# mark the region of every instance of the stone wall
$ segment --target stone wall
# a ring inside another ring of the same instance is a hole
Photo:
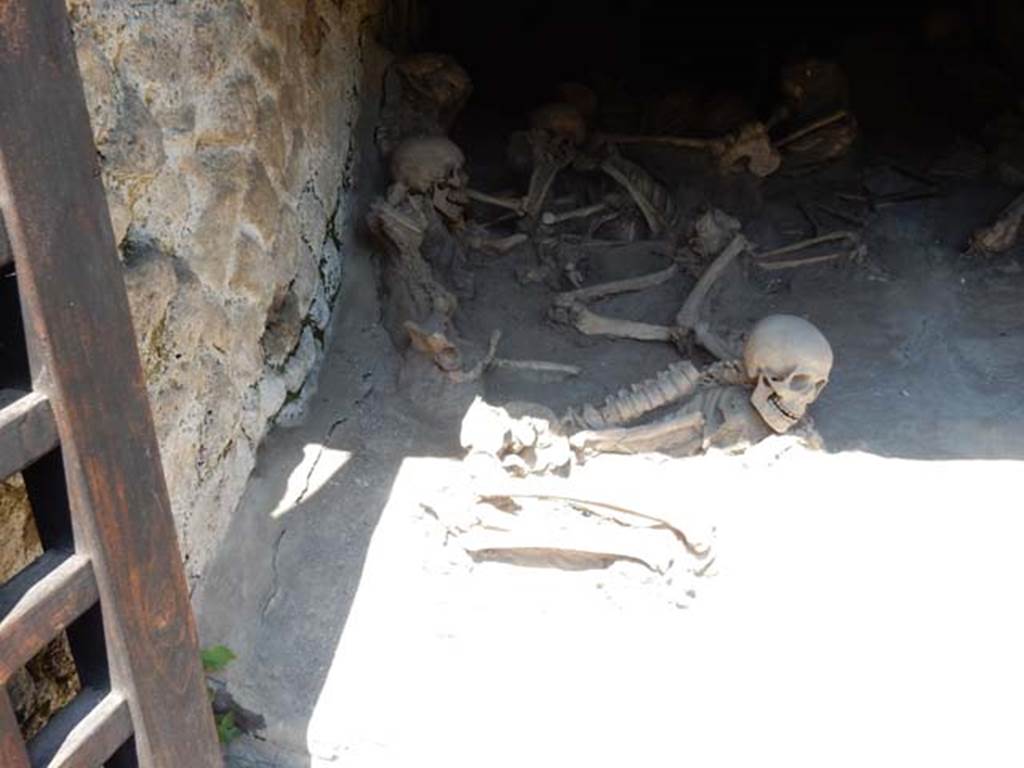
[[[346,227],[356,156],[355,127],[361,102],[363,42],[380,0],[68,0],[79,58],[155,416],[165,470],[190,578],[197,578],[228,521],[254,465],[256,448],[272,423],[296,419],[313,390],[331,315],[345,280]]]

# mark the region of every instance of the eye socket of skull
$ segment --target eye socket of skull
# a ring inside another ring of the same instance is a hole
[[[795,392],[802,393],[810,390],[814,387],[815,383],[812,377],[806,374],[798,374],[792,375],[788,383],[788,387]]]

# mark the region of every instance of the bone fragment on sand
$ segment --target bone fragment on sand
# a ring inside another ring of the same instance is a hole
[[[577,366],[546,361],[517,359],[495,358],[492,362],[492,367],[518,371],[525,371],[558,375],[569,377],[574,377],[582,374],[582,369]]]
[[[641,322],[614,318],[603,316],[593,312],[581,305],[573,305],[573,325],[579,332],[589,336],[605,336],[643,341],[670,342],[677,336],[677,331],[673,328]]]
[[[794,253],[819,245],[845,240],[854,245],[860,243],[860,237],[856,232],[845,230],[838,230],[823,235],[798,241],[778,248],[767,251],[755,252],[754,256],[760,261]]]
[[[513,198],[497,196],[476,190],[466,189],[466,195],[470,200],[506,209],[522,214],[524,210],[524,198]]]
[[[703,139],[666,135],[614,134],[600,134],[598,140],[611,144],[640,144],[670,146],[680,148],[692,149],[700,151],[711,150],[719,146],[723,143],[721,139]]]
[[[749,242],[741,235],[737,235],[716,258],[701,276],[684,303],[676,317],[676,325],[685,330],[692,331],[698,326],[702,309],[711,290],[724,273],[735,261],[740,254],[749,249]]]
[[[662,270],[631,278],[608,282],[582,288],[558,294],[555,298],[555,305],[587,302],[625,293],[640,291],[663,284],[678,274],[679,268],[675,263]]]
[[[592,450],[604,452],[639,453],[663,446],[670,441],[688,441],[698,439],[702,432],[704,425],[703,415],[699,412],[673,416],[655,423],[633,427],[616,427],[607,429],[582,431],[573,435],[570,440],[574,447],[585,450]]]
[[[804,137],[824,128],[848,118],[850,114],[848,110],[843,109],[830,114],[824,117],[814,121],[798,129],[784,137],[774,142],[775,148],[782,148]]]
[[[598,203],[593,205],[579,208],[561,213],[545,212],[541,218],[542,223],[548,226],[556,225],[564,222],[587,217],[601,213],[608,209],[607,203]]]

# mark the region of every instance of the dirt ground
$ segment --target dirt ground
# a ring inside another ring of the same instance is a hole
[[[556,572],[522,575],[437,566],[438,540],[416,499],[443,491],[443,480],[458,463],[423,464],[417,457],[457,460],[459,417],[477,390],[492,404],[525,399],[555,408],[595,401],[680,359],[670,345],[584,337],[547,319],[553,287],[519,280],[536,262],[531,249],[523,248],[509,256],[473,256],[474,295],[462,298],[456,324],[464,337],[481,349],[494,328],[503,331],[500,355],[576,364],[580,377],[553,381],[502,370],[489,372],[478,388],[423,387],[387,340],[372,296],[353,301],[341,311],[318,394],[305,425],[272,433],[218,559],[200,582],[196,602],[204,644],[226,643],[239,655],[224,682],[242,705],[265,716],[266,730],[233,746],[237,766],[319,766],[348,757],[351,765],[392,765],[435,748],[452,716],[480,727],[481,706],[514,718],[506,692],[542,669],[565,684],[565,705],[581,717],[596,697],[650,695],[623,666],[602,667],[623,684],[622,696],[581,683],[591,670],[574,656],[583,642],[596,665],[624,644],[637,649],[654,632],[662,653],[697,626],[623,598],[591,606],[594,583]],[[999,512],[1010,469],[970,474],[958,460],[1024,459],[1024,410],[1018,392],[1024,373],[1024,251],[985,260],[961,256],[971,231],[993,219],[1017,191],[982,178],[944,180],[938,195],[865,214],[866,259],[766,273],[747,260],[728,274],[711,297],[710,316],[716,328],[743,331],[767,313],[786,312],[805,316],[821,328],[836,350],[832,379],[811,413],[825,444],[820,484],[811,488],[798,469],[772,471],[773,457],[746,459],[744,474],[723,474],[715,456],[683,459],[678,472],[688,500],[737,513],[762,504],[761,482],[806,489],[804,495],[768,494],[769,506],[784,501],[786,511],[739,521],[717,546],[735,564],[746,557],[746,578],[759,584],[755,598],[775,600],[777,614],[797,621],[807,583],[852,597],[855,606],[840,621],[869,627],[880,606],[864,596],[894,594],[913,601],[930,589],[948,589],[942,576],[922,587],[915,581],[852,565],[883,527],[888,533],[884,561],[899,564],[922,532],[920,518],[887,520],[885,515],[914,509],[942,520],[929,551],[945,556],[964,524]],[[749,240],[766,249],[814,234],[800,207],[817,201],[839,208],[836,193],[860,191],[864,184],[914,184],[886,164],[925,169],[950,146],[874,145],[866,141],[847,159],[811,176],[726,182],[694,175],[692,161],[664,151],[633,154],[671,188],[690,217],[707,201],[738,217]],[[641,294],[622,296],[594,307],[610,315],[668,325],[695,281],[688,275]],[[657,250],[643,245],[596,250],[582,265],[587,284],[649,272],[668,264]],[[800,648],[763,609],[698,589],[693,605],[731,606],[748,633],[768,632],[791,653]],[[468,148],[476,186],[500,185],[497,141]],[[738,676],[750,652],[731,634],[715,647],[732,649],[710,668]],[[828,524],[793,511],[816,512],[830,482],[844,482],[851,493],[828,508]],[[349,279],[368,285],[370,257],[363,251],[351,260]],[[553,627],[549,647],[528,632],[530,621],[552,622]],[[951,574],[942,559],[919,561],[920,574]],[[798,541],[801,568],[772,554]],[[745,490],[722,508],[723,490],[735,482]],[[493,652],[508,662],[479,679]],[[821,231],[850,227],[821,213]],[[941,486],[959,513],[947,516]],[[569,680],[557,659],[574,659]],[[475,754],[462,739],[459,754],[472,761]],[[546,736],[563,747],[569,731]],[[403,722],[421,739],[404,741]],[[989,539],[1003,540],[995,522]],[[543,730],[544,718],[527,720]]]

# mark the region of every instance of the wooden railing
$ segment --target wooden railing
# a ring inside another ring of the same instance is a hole
[[[0,243],[0,274],[17,282],[32,382],[30,391],[0,390],[0,479],[22,472],[45,554],[0,588],[0,766],[143,766],[147,768],[203,768],[222,764],[198,653],[198,643],[146,391],[75,54],[65,0],[0,0],[0,206],[7,243]],[[5,684],[31,658],[65,630],[83,688],[27,745],[22,738]]]

